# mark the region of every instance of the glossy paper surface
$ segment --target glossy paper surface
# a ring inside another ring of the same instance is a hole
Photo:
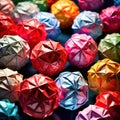
[[[39,12],[38,14],[33,17],[38,20],[40,22],[44,24],[45,24],[45,28],[47,33],[47,39],[50,39],[48,38],[53,39],[55,40],[58,36],[59,35],[61,34],[60,25],[60,23],[54,15],[50,13],[46,12]]]
[[[18,36],[6,35],[7,36],[3,36],[0,40],[0,65],[1,69],[3,67],[5,68],[6,67],[10,68],[14,70],[17,70],[24,66],[28,61],[29,57],[30,49],[28,44],[25,40]]]
[[[24,112],[30,116],[37,118],[44,118],[52,114],[54,109],[56,109],[58,107],[59,97],[58,93],[58,89],[55,83],[55,81],[48,77],[41,74],[36,74],[31,77],[27,79],[26,79],[16,87],[16,92],[18,92],[19,100],[21,106]]]
[[[49,39],[49,40],[39,42],[34,48],[31,53],[31,57],[30,57],[32,64],[33,68],[37,70],[39,72],[46,75],[51,76],[56,75],[63,70],[66,64],[67,60],[67,53],[64,47],[58,42],[53,41]]]
[[[65,49],[67,50],[69,58],[70,63],[80,68],[84,68],[88,66],[93,63],[96,57],[97,51],[98,51],[97,49],[97,45],[95,41],[94,41],[92,37],[85,34],[79,34],[75,33],[77,34],[73,34],[69,40],[65,43]]]
[[[88,85],[86,81],[80,72],[63,72],[55,79],[57,80],[55,80],[58,87],[60,91],[59,93],[60,99],[59,106],[60,106],[66,109],[73,110],[77,109],[87,102],[88,98]]]
[[[98,48],[100,55],[99,54],[100,58],[105,58],[106,57],[114,61],[119,62],[120,62],[120,51],[119,53],[120,49],[120,34],[116,33],[114,33],[106,35],[106,37],[102,39],[101,40],[98,46]]]
[[[109,7],[105,9],[104,8],[100,14],[100,17],[102,21],[103,25],[103,32],[106,33],[114,33],[115,31],[115,33],[119,32],[120,28],[120,21],[119,23],[120,19],[120,8],[118,7],[113,6]]]
[[[46,38],[46,34],[47,36],[45,29],[45,25],[41,23],[36,19],[30,18],[32,19],[29,19],[25,20],[18,24],[17,28],[17,32],[19,36],[20,36],[24,39],[27,40],[28,43],[31,49],[38,43],[42,40],[45,40]]]
[[[72,28],[74,31],[75,32],[82,34],[84,33],[91,36],[95,39],[97,39],[101,34],[102,36],[102,31],[103,27],[99,14],[96,12],[86,11],[81,12],[74,20],[74,24],[73,22]]]
[[[79,8],[78,7],[73,1],[69,0],[58,0],[58,1],[54,3],[51,7],[51,13],[53,13],[60,22],[60,27],[63,29],[71,26],[75,17],[79,14]]]
[[[111,60],[106,58],[107,59],[100,60],[91,67],[88,71],[88,78],[89,88],[95,92],[95,93],[99,93],[107,90],[117,91],[115,90],[120,91],[120,80],[119,76],[120,72],[120,64]]]

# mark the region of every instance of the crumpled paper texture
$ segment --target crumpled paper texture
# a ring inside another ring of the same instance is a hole
[[[13,1],[11,0],[0,0],[0,11],[6,14],[6,15],[10,15],[11,16],[12,11],[14,8],[15,7]]]
[[[102,22],[98,13],[97,12],[87,11],[82,11],[79,15],[78,14],[74,20],[73,25],[72,23],[72,28],[76,34],[77,33],[83,34],[83,33],[91,36],[95,39],[96,39],[100,36],[102,35],[102,31],[103,27]]]
[[[96,101],[95,105],[102,107],[108,110],[108,111],[112,118],[115,118],[113,119],[118,120],[120,117],[120,92],[114,91],[106,91],[104,92],[103,92],[96,97]]]
[[[12,12],[12,17],[15,23],[19,23],[23,20],[31,18],[34,18],[32,17],[40,11],[37,5],[32,3],[33,2],[26,1],[24,2],[19,2],[15,7]]]
[[[16,28],[15,30],[16,27],[11,17],[4,14],[5,13],[0,12],[0,38],[4,36],[5,35],[16,35]]]
[[[67,50],[69,58],[70,63],[80,68],[84,68],[87,67],[93,63],[96,57],[98,49],[97,51],[97,45],[95,41],[94,41],[92,37],[85,34],[79,34],[75,33],[77,34],[73,34],[70,39],[66,41],[65,45],[65,49]]]
[[[12,103],[7,99],[2,99],[4,100],[0,100],[0,109],[1,107],[0,112],[0,120],[19,120],[18,109],[18,107],[14,104],[16,103]]]
[[[32,18],[24,20],[17,25],[17,32],[19,36],[20,36],[27,41],[31,49],[33,49],[35,45],[39,43],[41,40],[45,40],[47,35],[45,28],[45,25],[41,23],[36,19]]]
[[[57,1],[59,0],[47,0],[47,4],[46,2],[48,8],[50,8],[52,4],[53,4]]]
[[[98,94],[99,93],[107,90],[116,91],[120,91],[120,76],[119,78],[120,74],[120,64],[111,60],[107,58],[106,58],[102,60],[98,60],[98,62],[97,62],[92,66],[91,67],[88,71],[88,80],[89,88],[94,91],[94,92]]]
[[[114,61],[119,62],[120,62],[120,51],[119,53],[120,49],[120,34],[116,33],[114,33],[106,35],[103,39],[102,38],[98,46],[98,50],[100,54],[99,55],[100,58],[108,58]]]
[[[104,4],[104,0],[78,0],[78,4],[82,10],[87,10],[94,11],[98,11],[101,7],[102,9],[102,7]]]
[[[120,7],[120,0],[113,0],[113,4],[116,6]]]
[[[26,79],[22,82],[14,89],[17,94],[18,92],[19,102],[24,112],[30,116],[34,117],[35,118],[44,118],[52,114],[55,108],[56,109],[58,107],[59,97],[58,93],[59,91],[56,85],[55,81],[48,77],[41,74],[36,74],[31,77]]]
[[[59,93],[60,99],[59,106],[60,106],[66,109],[73,110],[77,109],[87,102],[88,100],[88,85],[86,81],[80,72],[76,71],[77,72],[69,72],[68,71],[64,72],[60,73],[60,74],[55,80],[56,84],[60,91]]]
[[[39,72],[46,75],[51,76],[56,75],[63,70],[66,64],[67,60],[67,52],[63,46],[58,42],[56,42],[52,40],[48,39],[50,40],[42,41],[40,41],[34,48],[31,53],[30,59],[32,63],[33,68]]]
[[[23,76],[16,71],[11,70],[11,69],[6,68],[4,69],[0,69],[0,99],[4,99],[4,98],[8,99],[12,102],[16,102],[17,101],[17,97],[15,96],[13,90],[14,92],[14,86],[15,86],[21,82],[22,82],[23,78]]]
[[[100,17],[102,21],[103,25],[103,32],[106,33],[117,33],[118,32],[119,34],[120,26],[120,21],[119,23],[120,19],[120,8],[115,6],[110,6],[112,7],[108,7],[102,10],[101,14],[100,12]]]
[[[7,67],[14,70],[17,70],[24,66],[28,61],[30,52],[30,49],[28,44],[25,40],[20,37],[16,35],[17,36],[13,35],[15,36],[10,35],[7,35],[3,36],[0,40],[0,67],[3,68]]]
[[[51,13],[55,15],[56,17],[60,22],[60,27],[63,29],[70,27],[73,23],[74,18],[80,13],[78,6],[72,1],[70,0],[58,0],[58,1],[54,3],[51,7]]]
[[[94,105],[90,105],[82,111],[79,112],[75,120],[110,120],[110,115],[109,115],[107,110],[101,107]]]
[[[54,15],[50,13],[46,12],[40,12],[33,17],[38,20],[40,22],[46,25],[45,27],[47,34],[47,39],[54,39],[55,40],[61,33],[60,27],[60,23]]]

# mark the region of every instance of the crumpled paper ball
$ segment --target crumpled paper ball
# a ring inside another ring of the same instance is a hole
[[[113,0],[113,4],[116,6],[120,7],[120,0]]]
[[[63,70],[66,64],[67,60],[67,53],[64,47],[58,42],[53,41],[49,39],[49,40],[44,41],[40,41],[33,49],[31,53],[30,60],[31,58],[32,65],[34,69],[43,74],[50,76],[56,75]]]
[[[11,69],[6,68],[4,69],[0,69],[0,99],[2,99],[6,98],[10,100],[12,102],[16,102],[17,101],[17,97],[15,96],[13,90],[14,92],[14,86],[15,86],[21,82],[22,82],[23,78],[23,76],[16,71],[11,70]]]
[[[14,104],[16,103],[12,103],[7,99],[2,99],[4,100],[0,100],[0,120],[19,120],[18,107]]]
[[[120,28],[120,21],[119,23],[120,19],[120,8],[115,6],[113,6],[103,9],[101,13],[100,12],[100,17],[102,21],[103,25],[103,32],[106,33],[115,33],[119,32]]]
[[[12,11],[14,8],[15,7],[13,2],[11,1],[13,0],[0,0],[0,11],[7,15],[10,15],[11,16]]]
[[[79,33],[82,34],[84,33],[91,36],[95,39],[96,39],[100,36],[102,35],[102,31],[103,27],[99,14],[96,12],[87,11],[82,11],[77,17],[76,15],[76,19],[75,17],[72,27],[72,28],[75,33]]]
[[[87,102],[88,100],[88,85],[86,81],[80,72],[76,71],[77,72],[70,72],[66,71],[66,72],[59,73],[61,74],[57,77],[55,81],[57,86],[58,87],[60,91],[59,93],[60,99],[59,106],[60,106],[66,109],[73,110],[77,109]]]
[[[34,18],[32,17],[40,11],[37,5],[32,3],[33,2],[26,1],[24,2],[19,2],[15,7],[12,13],[12,17],[15,23],[19,23],[23,20],[31,18]]]
[[[104,4],[104,0],[78,0],[78,4],[82,10],[88,10],[93,11],[97,11],[102,8],[102,7]]]
[[[101,107],[94,105],[89,105],[88,107],[83,110],[79,112],[75,120],[110,120],[110,116],[107,110]]]
[[[24,66],[28,61],[29,57],[30,49],[28,44],[25,40],[20,37],[16,35],[17,36],[8,35],[3,36],[0,40],[0,67],[3,68],[7,67],[14,70],[17,70]]]
[[[120,62],[120,51],[119,53],[120,49],[120,34],[116,33],[111,33],[113,34],[109,34],[104,37],[106,38],[101,39],[101,40],[98,46],[98,50],[100,54],[99,55],[100,58],[106,58],[106,57],[114,61],[119,62]]]
[[[70,0],[58,0],[58,1],[54,3],[51,7],[51,13],[53,13],[60,22],[60,27],[63,29],[70,27],[73,23],[74,18],[80,13],[78,6],[72,1]]]
[[[34,117],[35,118],[44,118],[52,114],[54,110],[58,107],[59,97],[58,93],[59,91],[56,85],[55,81],[48,77],[41,74],[36,74],[31,77],[26,79],[17,86],[16,85],[15,92],[18,94],[19,102],[24,112],[30,116]]]
[[[87,67],[93,63],[96,57],[98,49],[97,51],[97,45],[96,43],[91,36],[84,34],[78,34],[76,33],[75,35],[74,33],[68,41],[66,41],[65,45],[65,49],[67,50],[69,58],[70,63],[80,68],[82,68]]]
[[[15,35],[16,33],[16,28],[15,30],[16,27],[13,21],[10,16],[5,15],[4,13],[0,12],[0,38],[4,36],[5,35]]]
[[[98,62],[97,62],[92,66],[91,67],[88,71],[88,80],[89,88],[95,92],[96,93],[98,93],[109,90],[114,91],[120,91],[120,81],[119,77],[120,73],[120,64],[111,60],[107,58],[106,58],[102,60],[98,60]]]
[[[120,117],[120,92],[114,91],[107,91],[103,92],[99,95],[96,97],[96,101],[95,105],[102,107],[108,110],[109,113],[112,117],[113,118],[116,120],[118,120]]]
[[[27,41],[31,49],[42,40],[45,40],[46,38],[47,32],[46,34],[45,25],[41,23],[36,19],[30,18],[32,19],[28,19],[24,20],[17,25],[17,32],[19,36],[20,36]]]
[[[48,8],[50,8],[52,4],[53,4],[57,1],[59,0],[47,0],[47,4],[46,2]]]
[[[47,34],[47,39],[50,39],[48,38],[52,39],[56,39],[61,33],[60,27],[60,23],[54,15],[50,13],[46,12],[39,12],[38,14],[33,17],[38,20],[40,22],[46,25],[45,27]]]

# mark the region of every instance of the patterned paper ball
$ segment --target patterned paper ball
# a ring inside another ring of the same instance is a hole
[[[58,0],[58,1],[54,3],[51,7],[51,13],[53,13],[60,22],[60,26],[62,29],[70,27],[72,24],[74,19],[80,12],[78,7],[73,1],[69,0]]]
[[[120,64],[111,60],[107,58],[106,58],[102,60],[100,60],[92,66],[91,67],[88,71],[88,80],[89,88],[95,92],[96,93],[98,93],[109,90],[115,91],[117,91],[115,90],[120,91]]]
[[[7,36],[3,36],[0,40],[0,68],[4,68],[7,67],[14,70],[17,70],[24,66],[28,61],[29,57],[30,49],[28,44],[25,40],[18,36],[6,35]]]
[[[66,109],[73,110],[77,109],[87,102],[88,98],[88,85],[86,81],[80,72],[63,72],[56,78],[55,82],[56,80],[56,84],[60,91],[59,93],[60,99],[59,106],[60,106]]]
[[[92,37],[85,34],[79,34],[75,33],[77,34],[73,34],[69,40],[65,43],[65,49],[67,50],[69,58],[69,60],[71,64],[76,66],[80,68],[82,68],[87,67],[93,63],[96,57],[98,49],[97,51],[97,45],[95,41],[94,41]]]

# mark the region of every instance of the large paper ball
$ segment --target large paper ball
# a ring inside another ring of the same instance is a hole
[[[39,12],[38,14],[33,17],[38,20],[40,22],[44,24],[45,24],[45,28],[47,33],[47,40],[48,38],[52,39],[56,39],[61,33],[60,27],[60,23],[54,15],[50,13],[46,12]]]
[[[15,7],[13,2],[11,1],[13,0],[0,0],[0,11],[6,14],[7,15],[11,15],[12,11],[14,8]]]
[[[114,33],[106,35],[106,37],[102,39],[101,40],[98,46],[98,50],[100,54],[99,55],[100,58],[106,58],[106,57],[114,61],[119,62],[120,62],[120,51],[119,53],[120,49],[120,34],[116,33]]]
[[[16,28],[15,30],[16,27],[12,19],[10,19],[12,18],[8,16],[1,12],[0,13],[0,38],[4,36],[5,35],[15,35],[16,33]]]
[[[85,34],[79,34],[75,33],[77,34],[73,34],[69,40],[65,43],[65,49],[67,50],[69,58],[70,63],[80,68],[82,68],[87,67],[93,63],[96,57],[96,55],[98,50],[97,49],[97,45],[95,41],[94,41],[92,37]]]
[[[110,114],[107,113],[109,112],[105,109],[101,107],[94,105],[89,105],[88,107],[83,110],[79,112],[75,120],[112,120],[110,118]]]
[[[55,81],[48,77],[41,74],[36,74],[31,77],[26,79],[17,86],[15,91],[18,92],[18,96],[20,104],[24,112],[30,116],[37,118],[44,118],[52,114],[55,108],[56,109],[58,106],[59,98],[58,91],[59,91],[56,85]]]
[[[31,49],[42,40],[45,40],[46,38],[46,36],[45,25],[41,23],[36,19],[30,18],[32,19],[27,19],[18,24],[17,28],[17,32],[19,36],[20,36],[27,41]]]
[[[7,99],[2,99],[4,100],[0,100],[0,120],[19,120],[18,109],[18,107],[13,103],[12,103]]]
[[[60,91],[59,93],[60,99],[59,106],[60,106],[66,109],[73,110],[77,109],[87,102],[88,98],[88,85],[86,81],[80,72],[63,72],[56,78],[55,82],[56,80],[57,87],[58,87]]]
[[[14,86],[15,86],[21,82],[22,82],[23,78],[23,76],[16,71],[11,70],[7,68],[5,69],[0,69],[0,99],[2,99],[6,98],[10,100],[12,102],[13,102],[17,101],[17,97],[15,96],[13,90],[14,92]]]
[[[101,7],[102,9],[102,7],[104,4],[104,0],[78,0],[78,4],[82,10],[87,10],[94,11],[98,11]]]
[[[120,71],[120,64],[111,60],[107,58],[106,58],[102,60],[100,60],[92,66],[91,67],[88,71],[88,78],[89,88],[95,92],[96,93],[98,93],[109,90],[115,91],[117,91],[115,90],[120,91],[120,81],[119,77]]]
[[[19,2],[15,7],[12,13],[12,17],[15,23],[19,23],[23,20],[31,18],[34,18],[32,17],[40,11],[37,5],[33,4],[32,2],[26,1],[24,2]]]
[[[13,70],[17,70],[24,66],[28,61],[29,57],[30,49],[27,42],[23,39],[21,37],[17,36],[5,35],[7,36],[3,36],[0,40],[0,67],[3,68],[7,67],[13,69]]]
[[[115,6],[113,6],[103,9],[101,13],[100,12],[100,17],[102,21],[103,25],[103,32],[106,33],[112,33],[117,32],[115,33],[119,32],[120,28],[120,21],[119,23],[120,19],[120,8]]]
[[[90,35],[95,39],[96,39],[100,36],[102,35],[102,31],[103,27],[99,14],[96,12],[86,11],[81,12],[74,20],[74,24],[73,22],[72,29],[73,29],[75,33],[79,33],[81,34],[86,33],[84,34]]]
[[[51,13],[53,13],[60,22],[60,26],[62,29],[70,27],[72,24],[74,19],[79,13],[80,12],[78,7],[73,1],[69,0],[58,0],[58,1],[54,3],[51,7]]]
[[[107,91],[103,92],[99,95],[96,97],[96,101],[95,105],[102,107],[108,110],[109,113],[112,117],[113,118],[116,120],[118,120],[120,117],[120,92],[114,91],[115,92],[111,91]]]
[[[39,42],[33,49],[31,53],[31,57],[30,57],[32,64],[33,68],[37,70],[39,72],[46,75],[51,76],[56,75],[63,70],[66,64],[67,60],[67,53],[64,47],[58,42],[53,41],[49,39],[49,40]]]

